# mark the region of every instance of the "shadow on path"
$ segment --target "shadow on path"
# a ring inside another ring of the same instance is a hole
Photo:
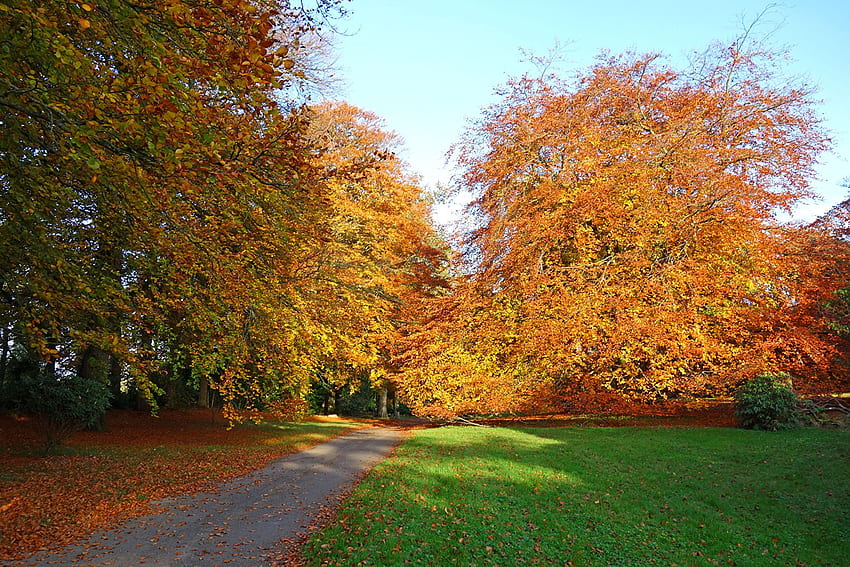
[[[127,566],[131,565],[206,566],[252,566],[268,564],[270,554],[285,554],[285,544],[299,539],[329,506],[336,506],[365,472],[390,453],[405,435],[399,430],[381,426],[356,431],[324,443],[308,450],[281,458],[265,468],[223,484],[218,491],[159,501],[156,505],[163,508],[161,512],[131,520],[112,530],[96,533],[80,543],[57,552],[43,553],[7,565],[60,565]]]

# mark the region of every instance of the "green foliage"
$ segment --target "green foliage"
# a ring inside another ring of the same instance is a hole
[[[798,421],[796,412],[799,401],[798,397],[790,387],[790,377],[786,372],[776,373],[766,373],[755,377],[744,384],[735,394],[736,414],[744,428],[771,430],[787,429],[796,425]]]
[[[340,415],[364,417],[371,417],[376,415],[376,389],[372,387],[367,378],[360,377],[360,379],[354,379],[348,388],[343,390],[340,400]]]
[[[100,421],[109,407],[111,394],[106,386],[100,382],[75,375],[58,377],[47,371],[23,379],[22,383],[26,391],[25,410],[36,417],[45,439],[45,448],[47,452],[60,445],[75,431],[96,426]]]
[[[803,429],[772,434],[729,428],[491,428],[445,427],[417,431],[359,485],[337,516],[337,521],[312,537],[303,553],[308,565],[572,565],[576,566],[631,565],[846,565],[847,530],[844,512],[850,503],[850,494],[843,487],[850,470],[849,432]]]
[[[314,371],[314,378],[307,393],[306,400],[312,414],[336,414],[348,416],[375,416],[376,406],[375,398],[377,390],[372,385],[367,374],[354,371],[349,368],[340,369],[333,366],[325,366]]]
[[[837,333],[845,337],[850,338],[850,286],[835,291],[833,298],[824,304],[824,311],[827,318],[829,327]]]
[[[39,364],[21,345],[15,344],[10,350],[3,374],[0,378],[0,409],[22,414],[26,411],[27,389],[25,385],[26,380],[37,376],[40,370]]]

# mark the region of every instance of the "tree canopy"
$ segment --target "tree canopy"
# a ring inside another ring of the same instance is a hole
[[[322,0],[313,11],[277,2],[141,2],[109,1],[73,4],[57,2],[0,6],[3,46],[0,70],[0,120],[5,130],[0,149],[0,247],[4,365],[10,343],[55,375],[78,374],[110,383],[116,392],[130,384],[149,400],[180,384],[203,391],[209,384],[231,407],[261,407],[264,400],[301,395],[319,359],[330,356],[354,365],[377,365],[377,352],[401,289],[414,286],[432,258],[426,242],[432,232],[416,183],[391,152],[390,136],[379,131],[378,120],[350,107],[311,106],[300,96],[318,76],[316,50],[322,49],[317,30],[339,2]]]
[[[0,3],[0,326],[0,401],[11,399],[7,377],[36,373],[48,384],[75,376],[109,385],[116,403],[132,394],[150,404],[209,403],[211,391],[232,413],[302,400],[312,382],[336,391],[360,381],[399,394],[418,413],[442,416],[564,407],[573,398],[614,392],[642,400],[727,394],[749,377],[766,372],[790,372],[801,389],[818,390],[847,385],[847,203],[808,226],[780,220],[807,196],[817,156],[829,146],[809,88],[777,73],[772,54],[745,38],[695,56],[690,67],[677,70],[658,54],[606,56],[572,81],[551,75],[514,79],[456,148],[461,175],[455,189],[475,195],[455,264],[448,266],[448,247],[432,225],[420,181],[399,158],[401,141],[377,116],[343,102],[314,102],[307,96],[328,83],[327,48],[320,33],[331,14],[345,11],[340,0],[321,0],[312,8],[273,0],[104,1],[72,3],[49,0],[36,3]]]
[[[816,158],[830,143],[820,127],[810,90],[774,74],[770,53],[749,49],[743,39],[730,46],[714,46],[683,70],[675,70],[657,54],[605,56],[573,82],[555,76],[523,77],[510,83],[501,101],[488,109],[457,150],[463,175],[458,187],[475,195],[468,209],[471,227],[464,237],[463,261],[469,273],[458,281],[455,303],[435,309],[431,326],[415,332],[411,349],[424,349],[405,377],[417,410],[439,414],[549,407],[588,393],[615,392],[646,401],[683,396],[727,395],[745,379],[764,371],[790,371],[804,390],[846,384],[846,367],[837,364],[839,341],[821,315],[824,302],[847,282],[847,250],[830,232],[779,220],[808,194]]]

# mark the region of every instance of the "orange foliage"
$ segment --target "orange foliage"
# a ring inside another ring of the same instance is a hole
[[[745,50],[744,40],[708,51],[693,69],[678,73],[655,55],[603,58],[573,85],[551,78],[514,80],[503,101],[491,108],[458,151],[464,174],[460,188],[475,194],[469,210],[474,227],[465,237],[465,262],[471,275],[458,283],[452,309],[435,308],[430,327],[413,333],[411,343],[426,350],[405,374],[406,391],[418,410],[437,403],[447,412],[519,410],[530,402],[542,407],[553,402],[553,392],[567,398],[612,390],[643,400],[724,394],[758,371],[787,370],[801,378],[797,385],[805,390],[832,387],[840,377],[830,374],[838,343],[818,311],[821,303],[848,280],[847,248],[823,230],[780,222],[778,215],[806,196],[816,156],[828,146],[805,86],[789,85],[773,74],[770,53]],[[473,382],[501,401],[495,404],[465,382]]]

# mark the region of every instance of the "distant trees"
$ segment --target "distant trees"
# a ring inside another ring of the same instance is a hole
[[[782,223],[776,216],[807,195],[814,162],[829,142],[819,125],[808,90],[773,74],[771,54],[747,48],[742,41],[710,49],[688,69],[677,71],[655,54],[605,57],[572,83],[554,76],[511,81],[501,102],[488,109],[458,150],[464,173],[458,189],[473,192],[463,258],[468,275],[459,278],[453,298],[430,302],[430,322],[409,336],[412,365],[403,375],[404,392],[417,411],[439,415],[565,406],[572,397],[611,391],[644,400],[727,394],[744,380],[765,371],[788,371],[801,378],[795,385],[804,390],[847,384],[847,369],[835,364],[839,341],[822,314],[823,306],[848,279],[847,251],[827,229]]]

